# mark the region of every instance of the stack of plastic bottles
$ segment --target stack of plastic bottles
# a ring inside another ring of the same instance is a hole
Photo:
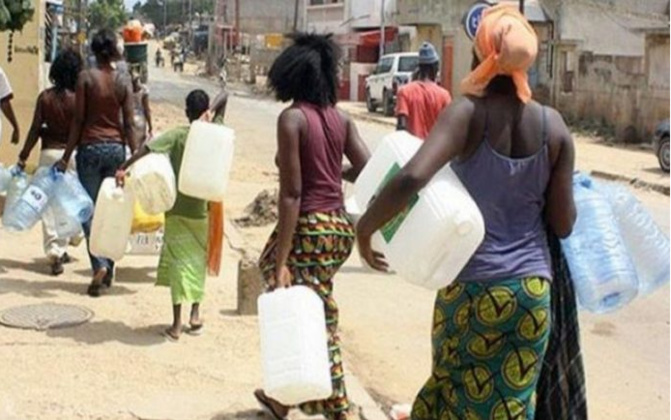
[[[643,296],[651,293],[669,282],[671,275],[670,246],[669,239],[656,224],[649,213],[626,187],[614,184],[604,184],[598,183],[598,187],[609,200],[613,208],[621,234],[635,267],[639,282],[639,293]]]
[[[4,211],[2,220],[4,228],[10,231],[17,231],[20,229],[17,227],[16,216],[17,218],[16,212],[12,211],[17,202],[28,187],[28,178],[25,172],[21,169],[15,166],[10,169],[10,181],[7,188],[7,192]]]
[[[669,281],[669,240],[659,229],[643,206],[623,187],[595,183],[589,176],[578,173],[574,178],[574,194],[578,215],[572,234],[561,242],[576,289],[580,305],[591,312],[600,313],[611,312],[623,307],[640,294],[647,294]]]
[[[54,193],[57,176],[56,171],[51,168],[39,168],[30,182],[20,195],[18,187],[22,185],[23,180],[20,178],[25,178],[23,171],[13,176],[12,184],[19,183],[12,191],[12,185],[10,185],[3,222],[6,228],[16,231],[24,231],[33,227],[40,219]]]
[[[91,219],[93,212],[93,202],[75,174],[71,172],[67,172],[57,175],[55,193],[47,211],[51,212],[51,214],[55,222],[54,226],[57,236],[64,238],[69,238],[78,235],[82,229],[82,224]]]

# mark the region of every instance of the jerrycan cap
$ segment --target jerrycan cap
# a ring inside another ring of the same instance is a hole
[[[459,212],[455,217],[454,221],[456,225],[456,231],[459,236],[465,236],[469,234],[473,230],[473,226],[472,222],[463,212]]]

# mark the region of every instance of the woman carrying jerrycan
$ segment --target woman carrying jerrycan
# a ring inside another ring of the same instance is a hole
[[[412,420],[513,418],[534,419],[536,388],[550,332],[550,284],[553,272],[545,225],[560,237],[569,236],[576,218],[572,187],[574,144],[562,117],[554,110],[532,101],[526,73],[536,58],[538,47],[537,35],[515,6],[499,5],[485,11],[475,39],[475,55],[473,71],[462,83],[463,98],[444,111],[423,146],[402,171],[380,193],[358,223],[357,232],[360,253],[370,266],[382,271],[388,269],[385,260],[371,249],[371,236],[395,215],[404,209],[413,195],[420,191],[443,166],[449,163],[482,211],[486,230],[484,241],[452,284],[438,293],[435,305],[433,331],[433,373],[414,401]]]
[[[102,183],[105,178],[114,177],[116,171],[125,160],[125,145],[134,151],[136,146],[133,124],[133,97],[132,84],[128,74],[115,69],[114,63],[121,58],[117,44],[117,38],[114,32],[106,28],[97,32],[92,41],[91,48],[96,58],[97,67],[81,72],[76,87],[74,122],[70,131],[68,144],[60,161],[56,163],[57,169],[64,171],[67,167],[74,151],[77,150],[76,163],[79,179],[91,198],[95,203]],[[92,297],[99,297],[103,286],[111,287],[114,274],[114,261],[97,257],[91,254],[89,248],[89,256],[94,277],[86,292]],[[91,220],[82,225],[88,242],[91,230]]]
[[[261,256],[260,265],[265,280],[270,289],[300,285],[309,287],[320,297],[324,304],[333,390],[332,396],[324,401],[305,402],[298,407],[308,415],[322,415],[331,420],[348,419],[349,404],[345,388],[339,339],[337,330],[338,310],[333,294],[333,278],[351,253],[354,243],[354,230],[344,211],[342,179],[354,180],[368,161],[369,153],[352,120],[336,107],[337,78],[340,50],[329,36],[298,34],[293,37],[294,43],[277,58],[269,73],[269,83],[280,101],[293,103],[278,116],[278,152],[276,160],[280,174],[279,221]],[[254,395],[262,407],[276,419],[286,418],[290,408],[271,398],[262,390],[257,390]],[[343,171],[343,154],[353,166]]]
[[[41,138],[41,149],[39,165],[50,167],[62,157],[63,151],[67,146],[70,127],[75,111],[75,89],[79,73],[82,67],[82,60],[78,53],[67,50],[60,53],[54,61],[49,73],[50,79],[54,86],[43,91],[38,98],[31,127],[26,139],[25,145],[19,155],[18,166],[23,169],[37,141]],[[69,242],[75,244],[83,238],[59,238],[55,229],[56,215],[49,206],[42,217],[44,251],[50,263],[53,276],[63,274],[63,263],[69,262],[70,258],[66,251]],[[69,159],[68,164],[68,170],[74,171],[74,159]]]
[[[221,243],[222,227],[216,228],[216,221],[224,222],[220,203],[211,203],[178,192],[174,206],[166,213],[164,238],[160,258],[157,277],[157,285],[170,287],[173,306],[173,324],[162,333],[169,341],[178,341],[182,332],[182,304],[192,303],[187,333],[194,335],[202,334],[203,324],[200,314],[200,305],[204,296],[204,286],[208,270],[216,272],[218,268],[212,267],[208,252],[217,256],[221,255]],[[167,153],[177,180],[179,177],[186,143],[190,127],[186,125],[168,131],[141,147],[129,160],[122,164],[116,174],[117,185],[125,185],[126,170],[137,161],[151,153]],[[186,97],[186,115],[190,123],[199,119],[223,124],[228,96],[223,90],[211,104],[208,94],[201,90],[194,90]],[[208,204],[210,218],[208,219]]]

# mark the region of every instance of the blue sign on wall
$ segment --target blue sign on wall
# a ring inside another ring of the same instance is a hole
[[[464,16],[463,23],[466,34],[467,34],[471,40],[475,37],[483,12],[488,8],[491,7],[491,4],[484,2],[477,2],[471,6],[471,7]]]

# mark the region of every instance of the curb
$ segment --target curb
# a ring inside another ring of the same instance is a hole
[[[626,182],[635,188],[648,189],[667,196],[670,196],[670,187],[660,184],[644,181],[634,177],[610,173],[597,170],[593,170],[589,172],[594,177],[612,181]]]
[[[387,121],[377,116],[371,116],[369,115],[351,111],[352,110],[344,109],[350,116],[356,120],[375,123],[386,126],[395,127],[395,122]]]
[[[353,375],[351,371],[347,370],[346,373],[346,383],[347,391],[352,401],[360,410],[360,418],[364,420],[389,420],[389,417],[385,415],[380,407],[366,390],[356,376]]]

